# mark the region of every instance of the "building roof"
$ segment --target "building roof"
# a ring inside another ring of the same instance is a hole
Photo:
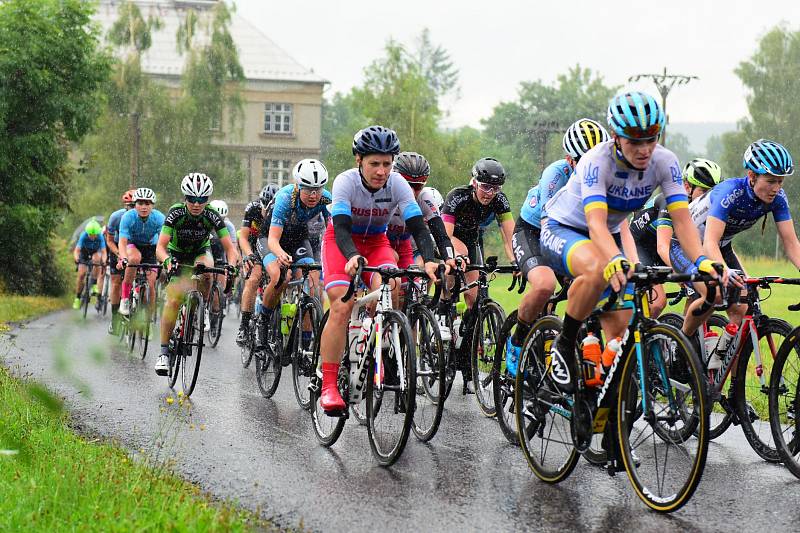
[[[230,30],[239,52],[239,59],[248,80],[270,80],[315,83],[328,83],[325,79],[301,65],[252,24],[234,12],[231,18]],[[153,33],[152,46],[142,57],[142,67],[144,72],[154,75],[181,76],[186,57],[178,53],[176,43],[176,33],[181,19],[187,8],[193,8],[201,11],[215,4],[217,0],[134,0],[141,10],[144,17],[157,16],[163,25],[159,30]],[[101,0],[94,18],[100,23],[104,37],[117,18],[121,0]]]

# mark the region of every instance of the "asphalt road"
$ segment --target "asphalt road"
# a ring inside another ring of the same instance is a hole
[[[167,404],[166,397],[175,395],[153,371],[155,349],[144,361],[130,356],[106,334],[106,323],[91,315],[85,323],[75,320],[74,312],[64,311],[36,320],[0,338],[0,358],[15,374],[40,380],[65,397],[75,424],[82,431],[115,439],[137,454],[174,461],[175,470],[217,497],[235,501],[274,520],[278,525],[324,531],[453,531],[563,531],[770,531],[797,531],[800,520],[800,482],[781,466],[764,463],[750,448],[737,426],[711,445],[703,479],[692,500],[681,510],[668,517],[651,512],[636,498],[624,474],[613,477],[581,460],[571,477],[557,486],[546,485],[533,476],[519,450],[506,442],[495,422],[480,415],[473,397],[454,394],[448,401],[440,430],[430,444],[422,444],[412,435],[402,458],[390,469],[379,467],[372,458],[365,429],[350,419],[339,442],[328,450],[317,443],[308,413],[298,409],[289,377],[285,373],[275,397],[267,401],[259,394],[252,368],[242,369],[234,342],[235,318],[227,320],[218,350],[206,349],[191,405]]]

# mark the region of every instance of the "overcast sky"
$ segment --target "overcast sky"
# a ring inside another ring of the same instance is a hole
[[[794,30],[800,29],[800,0],[674,0],[665,2],[642,0],[477,1],[405,0],[386,1],[314,0],[235,0],[239,14],[248,19],[303,65],[313,70],[331,82],[325,94],[348,90],[363,80],[363,68],[380,55],[389,36],[407,44],[427,26],[434,42],[447,48],[460,72],[460,99],[443,103],[449,112],[448,126],[480,126],[480,119],[489,116],[497,103],[515,99],[520,81],[540,79],[548,84],[576,63],[602,73],[606,84],[620,84],[657,93],[650,81],[629,85],[626,81],[631,74],[667,71],[701,78],[673,91],[668,100],[671,122],[734,122],[746,114],[746,91],[733,71],[740,62],[751,57],[761,36],[782,21]]]

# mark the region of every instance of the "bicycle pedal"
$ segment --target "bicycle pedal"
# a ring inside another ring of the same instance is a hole
[[[346,408],[343,410],[331,410],[329,411],[325,410],[323,411],[326,416],[334,418],[348,418],[348,409]]]

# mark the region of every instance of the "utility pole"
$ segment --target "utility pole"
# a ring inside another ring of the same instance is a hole
[[[629,77],[628,82],[635,82],[641,79],[646,78],[651,79],[656,86],[662,98],[662,109],[665,115],[667,124],[669,122],[667,112],[666,101],[668,95],[673,88],[677,86],[686,84],[690,81],[700,79],[696,76],[673,74],[668,74],[665,66],[663,74],[637,74]],[[666,124],[665,129],[661,135],[661,141],[662,145],[666,145]]]
[[[533,135],[539,144],[540,174],[546,167],[548,163],[546,159],[547,155],[546,151],[550,135],[555,134],[563,134],[567,127],[554,120],[549,121],[537,121],[533,123],[532,127],[526,129],[524,133]]]
[[[139,117],[139,112],[134,112],[130,114],[131,124],[131,130],[130,134],[131,138],[130,173],[131,171],[130,188],[135,190],[139,172],[139,152],[140,140]]]

